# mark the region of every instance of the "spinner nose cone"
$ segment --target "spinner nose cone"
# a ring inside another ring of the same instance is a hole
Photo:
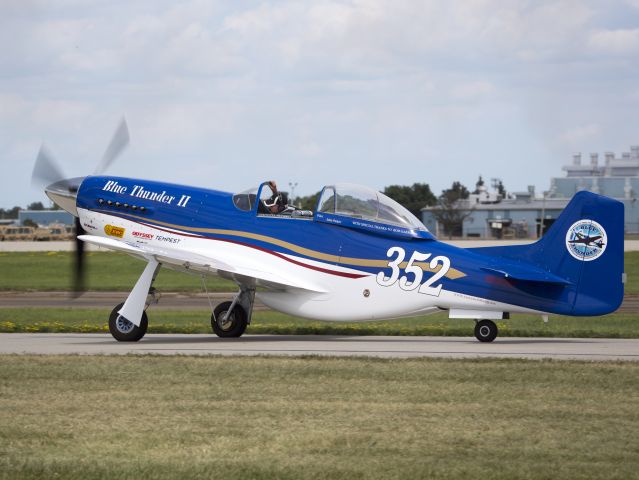
[[[45,188],[46,195],[55,203],[63,209],[75,216],[78,216],[77,212],[76,201],[78,191],[85,177],[77,177],[73,178],[65,179],[52,183]]]

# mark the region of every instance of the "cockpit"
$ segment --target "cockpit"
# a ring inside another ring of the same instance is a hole
[[[365,186],[343,183],[324,187],[319,197],[315,212],[299,209],[293,205],[289,205],[286,194],[279,192],[273,182],[265,182],[258,187],[241,192],[232,196],[235,207],[246,212],[255,211],[258,216],[286,217],[313,219],[320,222],[338,224],[349,227],[375,231],[379,233],[406,234],[410,236],[432,236],[420,220],[403,206],[380,192]]]
[[[259,186],[233,195],[233,202],[236,208],[247,212],[256,210],[258,216],[271,216],[286,217],[305,218],[309,219],[313,217],[313,212],[301,209],[289,204],[288,194],[279,191],[274,181],[268,181],[263,183]]]
[[[400,227],[410,230],[428,231],[422,222],[403,206],[380,192],[365,186],[345,183],[324,187],[318,203],[318,212],[359,219]]]

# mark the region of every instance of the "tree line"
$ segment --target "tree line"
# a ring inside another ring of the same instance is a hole
[[[12,207],[14,208],[5,209],[0,207],[0,219],[18,219],[18,212],[24,208],[17,206]],[[60,210],[60,207],[54,204],[49,208],[45,207],[42,202],[33,202],[27,205],[26,210],[42,211],[45,210]]]
[[[428,183],[415,183],[411,185],[391,185],[384,188],[383,193],[402,205],[421,220],[422,216],[421,211],[423,207],[432,207],[430,210],[442,227],[445,235],[451,236],[456,235],[461,235],[461,227],[464,220],[472,211],[472,206],[466,205],[461,201],[468,199],[471,191],[459,181],[454,181],[450,187],[443,190],[437,197],[432,191]],[[317,192],[313,194],[297,198],[294,203],[299,207],[306,210],[314,210],[321,192]],[[495,179],[493,186],[504,199],[507,194],[506,190],[501,180]],[[480,175],[472,193],[477,194],[484,186],[484,179]]]
[[[449,188],[442,190],[439,196],[434,195],[428,183],[415,183],[411,185],[387,185],[382,192],[389,197],[401,204],[420,220],[422,216],[421,211],[423,207],[431,207],[431,212],[443,228],[445,235],[451,236],[461,234],[461,226],[464,220],[472,211],[472,206],[465,205],[460,201],[468,199],[471,191],[459,181],[454,181]],[[319,191],[311,195],[298,197],[294,201],[295,205],[306,210],[314,210],[321,192]],[[17,219],[21,207],[15,206],[10,209],[0,209],[0,219]],[[47,208],[40,202],[33,202],[27,206],[26,210],[60,210],[58,206],[54,204],[51,208]],[[502,181],[495,179],[493,186],[504,199],[507,193]],[[483,188],[485,183],[481,175],[478,180],[472,193],[478,193]]]

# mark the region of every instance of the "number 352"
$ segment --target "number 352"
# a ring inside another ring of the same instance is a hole
[[[387,257],[392,258],[388,263],[388,267],[392,269],[390,277],[386,277],[384,271],[380,271],[377,275],[377,283],[382,286],[386,287],[391,286],[399,280],[399,287],[406,291],[412,291],[419,287],[418,292],[424,294],[435,296],[439,296],[442,287],[441,283],[436,286],[432,286],[448,273],[451,265],[450,259],[445,256],[436,256],[431,259],[430,258],[433,254],[414,251],[404,269],[405,273],[414,276],[411,282],[407,275],[400,276],[401,271],[400,266],[404,260],[406,254],[404,249],[399,247],[391,247],[387,252]],[[437,271],[422,284],[422,281],[424,272],[422,268],[417,262],[423,262],[429,259],[431,260],[428,265],[430,270],[434,270],[439,264],[441,268]]]

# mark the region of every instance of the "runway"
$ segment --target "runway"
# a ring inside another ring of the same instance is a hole
[[[493,343],[483,344],[466,337],[411,337],[389,336],[328,336],[246,335],[238,339],[221,339],[212,335],[148,334],[139,343],[124,343],[115,341],[109,334],[37,334],[5,333],[0,335],[0,354],[61,354],[104,355],[149,354],[172,355],[269,355],[300,356],[311,355],[357,357],[366,356],[389,358],[411,358],[428,357],[451,358],[505,358],[603,361],[639,361],[639,339],[569,339],[547,338],[499,338]]]

